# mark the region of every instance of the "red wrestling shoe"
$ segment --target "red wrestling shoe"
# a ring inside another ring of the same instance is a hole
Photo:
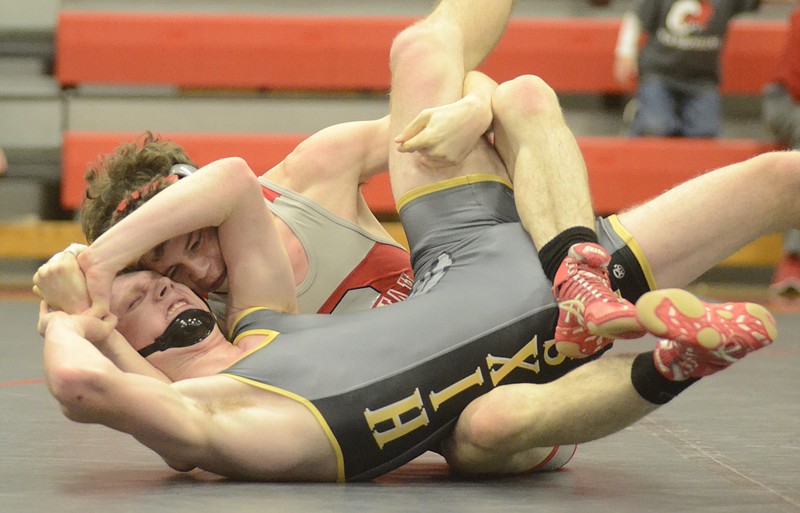
[[[590,356],[618,338],[638,338],[645,333],[637,318],[635,307],[628,301],[618,296],[611,288],[607,268],[611,258],[607,251],[601,246],[591,243],[574,244],[556,273],[553,290],[559,306],[559,318],[555,333],[556,348],[564,355],[573,358],[581,358]]]
[[[652,334],[668,339],[659,341],[654,352],[654,360],[659,372],[670,380],[678,381],[710,375],[729,366],[742,358],[748,353],[769,345],[777,335],[776,323],[771,314],[761,305],[750,303],[705,303],[687,291],[676,289],[667,289],[650,292],[641,297],[636,306],[640,321]]]

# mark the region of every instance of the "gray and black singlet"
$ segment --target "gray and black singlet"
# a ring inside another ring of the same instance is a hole
[[[491,175],[471,175],[427,186],[409,193],[401,202],[400,214],[408,235],[416,281],[411,298],[377,310],[341,315],[287,315],[264,309],[246,311],[235,325],[232,340],[255,334],[264,334],[264,344],[222,373],[301,402],[314,413],[331,441],[337,456],[340,481],[366,480],[379,476],[438,446],[468,403],[498,385],[514,383],[546,383],[593,359],[572,360],[559,355],[553,346],[553,335],[558,313],[549,282],[542,271],[534,245],[518,219],[510,186]],[[639,265],[635,250],[619,236],[612,223],[604,219],[598,228],[602,243],[617,254],[618,275],[624,276],[640,294],[647,290],[646,265]]]

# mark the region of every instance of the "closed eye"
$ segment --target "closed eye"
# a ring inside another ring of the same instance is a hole
[[[129,312],[137,307],[141,304],[144,295],[140,290],[129,304],[127,310]]]
[[[189,242],[188,247],[191,252],[197,252],[201,246],[202,242],[202,234],[198,231],[194,231],[191,235]]]
[[[165,271],[164,275],[174,281],[178,271],[178,266],[171,266]]]

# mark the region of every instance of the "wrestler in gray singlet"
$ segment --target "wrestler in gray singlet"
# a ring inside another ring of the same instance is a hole
[[[500,384],[550,382],[601,354],[575,361],[557,354],[552,341],[558,312],[549,282],[542,271],[534,245],[519,221],[510,186],[491,175],[470,175],[410,191],[401,201],[400,215],[407,232],[417,281],[409,300],[372,311],[335,316],[287,315],[264,309],[251,310],[235,326],[232,340],[257,332],[265,335],[265,344],[222,373],[301,402],[313,412],[328,435],[337,456],[340,481],[372,479],[437,446],[468,403]],[[609,249],[625,246],[612,224],[604,222],[599,234]],[[625,261],[624,277],[646,285],[645,272]]]

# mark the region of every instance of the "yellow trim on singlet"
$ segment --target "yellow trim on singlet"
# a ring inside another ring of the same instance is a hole
[[[230,326],[227,338],[230,340],[233,338],[233,335],[237,325],[244,317],[252,312],[259,310],[271,310],[264,307],[253,307],[243,311],[236,317],[234,321]],[[237,342],[233,342],[235,346]],[[241,337],[237,337],[237,341],[238,339]]]
[[[235,365],[245,358],[264,347],[277,338],[280,332],[264,329],[253,329],[255,330],[250,330],[239,335],[233,343],[235,346],[242,337],[256,335],[265,335],[265,339],[254,348],[248,351],[232,363],[229,368]]]
[[[337,462],[337,482],[345,482],[345,477],[344,460],[341,448],[332,431],[322,415],[314,405],[307,399],[288,391],[247,378],[230,374],[223,373],[220,374],[237,380],[243,383],[275,393],[295,401],[303,405],[314,415],[331,444],[334,451]]]
[[[656,289],[656,283],[649,263],[644,253],[636,240],[632,235],[620,222],[617,215],[612,215],[607,218],[615,233],[626,243],[633,253],[640,266],[651,291]]]
[[[501,183],[513,189],[511,182],[499,176],[490,174],[480,173],[452,178],[424,185],[410,190],[400,197],[397,203],[397,209],[398,211],[409,202],[422,196],[435,192],[462,185],[492,181]]]
[[[266,338],[259,344],[259,348],[264,347],[276,338],[280,333],[276,331],[268,329],[253,329],[241,333],[231,342],[234,346],[238,345],[238,342],[244,337],[256,335],[262,335]]]

